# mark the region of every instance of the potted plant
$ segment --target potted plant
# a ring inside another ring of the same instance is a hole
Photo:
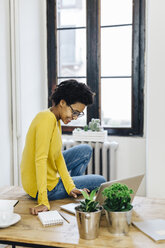
[[[101,127],[101,123],[100,119],[95,119],[93,117],[89,123],[89,125],[85,125],[83,129],[81,128],[75,128],[73,132],[73,139],[76,141],[86,141],[99,142],[103,142],[107,140],[107,130],[105,130]]]
[[[129,230],[129,226],[131,223],[132,209],[133,207],[131,203],[131,194],[133,194],[133,190],[128,188],[125,184],[115,183],[110,186],[104,189],[102,193],[105,198],[104,204],[103,206],[105,210],[107,222],[108,224],[108,230],[112,233],[118,235],[123,235],[127,234]]]
[[[86,193],[88,192],[82,191],[82,194],[84,198],[84,200],[80,202],[80,205],[79,205],[75,208],[76,212],[76,217],[79,231],[80,237],[80,238],[87,239],[93,239],[97,238],[99,230],[100,220],[102,208],[97,201],[94,200],[95,196],[96,193],[98,189],[94,189],[90,194]]]

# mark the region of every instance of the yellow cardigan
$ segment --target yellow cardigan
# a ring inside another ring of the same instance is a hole
[[[47,189],[50,191],[56,186],[59,181],[60,176],[68,195],[75,186],[72,179],[69,174],[61,150],[62,146],[61,133],[61,128],[60,121],[57,122],[55,115],[48,109],[37,114],[37,115],[33,120],[30,126],[27,134],[26,139],[24,150],[22,155],[21,168],[21,173],[22,185],[25,191],[31,196],[35,198],[38,191],[38,205],[45,204],[50,210],[50,207],[47,195]]]

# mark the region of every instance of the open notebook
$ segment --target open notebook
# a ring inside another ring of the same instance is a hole
[[[38,213],[38,217],[43,225],[44,226],[50,226],[54,225],[63,224],[63,219],[60,214],[59,214],[57,210],[53,210],[53,211],[42,212]]]

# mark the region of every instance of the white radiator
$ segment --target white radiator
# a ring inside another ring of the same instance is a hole
[[[102,143],[100,142],[81,142],[75,141],[71,139],[63,139],[63,150],[65,150],[73,146],[80,144],[89,144],[93,149],[93,154],[87,169],[86,174],[99,174],[104,176],[107,181],[116,179],[116,152],[118,145],[118,143],[114,141],[111,142],[107,141]]]

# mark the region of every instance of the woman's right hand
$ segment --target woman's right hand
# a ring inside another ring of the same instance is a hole
[[[42,204],[42,205],[37,206],[32,208],[30,208],[30,213],[33,215],[38,215],[39,212],[43,212],[48,211],[48,207]]]
[[[82,191],[84,191],[88,193],[90,192],[90,190],[86,188],[82,189],[79,189],[75,188],[70,192],[70,196],[75,197],[73,198],[77,198],[78,195],[82,194]]]

